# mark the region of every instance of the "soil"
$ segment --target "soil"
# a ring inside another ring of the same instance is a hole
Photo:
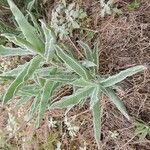
[[[141,64],[146,66],[148,69],[143,72],[128,78],[121,83],[120,84],[120,89],[118,92],[120,97],[126,106],[131,117],[131,121],[127,121],[110,101],[107,97],[103,96],[101,101],[103,109],[101,144],[101,150],[150,150],[150,138],[148,135],[144,140],[140,140],[135,134],[135,128],[134,123],[136,119],[140,119],[150,126],[150,4],[149,0],[140,0],[140,7],[130,12],[127,5],[133,0],[114,0],[114,6],[122,11],[122,14],[118,15],[113,14],[104,18],[100,18],[100,8],[97,0],[77,0],[87,12],[90,18],[89,27],[88,25],[89,30],[96,31],[95,38],[99,38],[101,43],[100,52],[100,64],[99,73],[103,75],[108,74],[114,74],[129,67]],[[97,147],[94,138],[92,122],[92,116],[89,109],[89,103],[87,102],[82,108],[76,107],[69,112],[69,117],[76,115],[75,125],[80,127],[76,137],[70,138],[65,124],[64,123],[64,110],[56,110],[52,112],[47,111],[45,118],[40,128],[36,130],[32,124],[27,122],[22,124],[20,130],[12,138],[8,138],[8,131],[5,135],[5,139],[8,141],[8,145],[12,145],[18,149],[25,150],[33,150],[48,149],[53,150],[55,145],[59,140],[62,144],[62,149],[67,150],[79,150],[79,147],[82,147],[86,141],[87,150],[97,150]],[[0,107],[0,135],[4,132],[7,125],[8,111],[14,114],[18,114],[11,105],[4,108]],[[48,117],[53,117],[57,122],[57,127],[52,129],[48,127]],[[22,122],[25,112],[20,110],[20,117],[16,118],[19,123]],[[74,36],[73,41],[76,41],[75,36],[84,40],[84,36],[79,36],[77,31]],[[27,138],[31,142],[21,143],[23,138]],[[119,134],[112,138],[112,133],[116,131]],[[52,7],[46,9],[47,12],[51,12]],[[54,6],[57,1],[53,1],[53,6]],[[43,17],[46,18],[50,18],[50,15]],[[91,42],[91,46],[93,46]]]

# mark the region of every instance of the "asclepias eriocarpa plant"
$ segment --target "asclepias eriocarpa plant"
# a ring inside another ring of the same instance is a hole
[[[32,55],[32,59],[28,62],[23,65],[17,66],[19,67],[7,72],[1,72],[0,78],[7,80],[12,80],[12,82],[3,96],[3,104],[8,103],[15,96],[21,96],[22,98],[19,104],[24,103],[34,97],[33,105],[32,106],[30,112],[33,113],[35,112],[38,104],[38,121],[39,123],[46,109],[48,100],[47,98],[52,94],[54,89],[57,88],[57,83],[52,81],[48,79],[43,79],[37,74],[43,75],[47,75],[55,73],[59,70],[56,67],[46,68],[41,67],[46,63],[51,63],[53,58],[55,54],[55,49],[54,49],[56,41],[55,35],[54,35],[52,30],[41,20],[41,26],[39,25],[34,17],[31,12],[28,12],[31,18],[33,26],[30,24],[19,9],[17,7],[12,0],[7,0],[8,3],[17,23],[20,30],[21,34],[17,36],[14,34],[7,34],[7,33],[0,35],[6,37],[10,41],[16,45],[15,48],[7,47],[0,45],[0,56],[7,57],[13,56],[17,56]],[[32,84],[28,84],[29,80],[34,82]]]
[[[42,21],[40,26],[34,17],[31,12],[29,12],[33,25],[30,24],[23,15],[13,2],[12,0],[7,0],[11,10],[19,27],[22,34],[17,36],[10,34],[3,34],[5,37],[16,45],[16,48],[5,47],[1,45],[0,48],[0,55],[5,57],[9,56],[13,56],[32,55],[32,59],[28,62],[23,65],[21,65],[10,71],[0,73],[0,78],[10,80],[12,81],[6,92],[3,96],[3,104],[10,102],[16,95],[21,97],[19,104],[23,104],[32,99],[32,103],[29,112],[29,114],[33,116],[37,116],[36,119],[37,126],[39,126],[40,122],[43,117],[46,110],[49,106],[49,110],[67,108],[71,108],[78,104],[82,101],[83,103],[88,98],[90,98],[90,108],[92,112],[93,116],[93,121],[95,137],[98,146],[100,145],[101,125],[101,120],[102,114],[100,100],[102,94],[106,94],[109,98],[126,118],[129,120],[130,118],[123,103],[119,98],[114,91],[116,84],[122,81],[127,77],[135,74],[147,68],[141,65],[130,68],[123,71],[115,75],[111,76],[107,78],[100,76],[98,72],[99,64],[99,57],[98,53],[99,49],[99,45],[97,42],[94,50],[91,50],[89,46],[85,43],[81,41],[78,41],[79,44],[84,51],[86,59],[81,62],[76,59],[73,54],[69,50],[65,51],[66,47],[61,43],[57,43],[56,38],[51,29]],[[69,85],[73,88],[73,92],[71,95],[63,97],[58,101],[53,100],[54,95],[65,85]],[[48,67],[42,67],[45,63]]]
[[[70,83],[73,87],[74,90],[72,95],[64,97],[59,101],[55,102],[50,105],[50,109],[69,108],[69,109],[78,104],[83,100],[90,98],[90,108],[92,112],[95,137],[97,143],[99,148],[100,143],[101,131],[101,118],[102,116],[101,103],[100,99],[102,94],[105,94],[110,100],[127,119],[130,120],[130,118],[125,107],[123,103],[116,94],[114,90],[117,86],[115,85],[120,82],[126,78],[135,74],[145,69],[146,69],[146,67],[141,65],[129,68],[115,75],[105,78],[101,77],[98,73],[99,63],[99,57],[98,52],[99,48],[98,43],[96,45],[94,50],[91,50],[89,46],[85,43],[81,41],[78,42],[83,49],[85,53],[86,59],[81,63],[83,64],[80,63],[66,52],[59,46],[56,46],[56,53],[59,58],[64,62],[64,65],[69,66],[73,72],[74,73],[78,75],[78,79],[77,79]]]

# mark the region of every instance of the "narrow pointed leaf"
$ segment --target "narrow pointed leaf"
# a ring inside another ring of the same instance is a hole
[[[29,111],[29,114],[32,115],[36,112],[37,112],[38,109],[40,104],[41,96],[39,96],[43,93],[39,92],[39,94],[35,97],[33,102]]]
[[[41,78],[38,74],[34,73],[33,79],[38,86],[43,87],[45,85],[46,79]]]
[[[44,54],[47,59],[47,62],[51,61],[53,58],[55,53],[55,49],[56,39],[54,35],[54,34],[51,29],[49,29],[43,21],[41,21],[41,25],[44,33],[45,39],[45,54]]]
[[[0,73],[0,78],[7,77],[5,78],[10,77],[12,77],[14,80],[14,76],[15,77],[29,64],[26,63],[22,65],[20,65],[16,68],[12,70],[4,72],[1,74]]]
[[[32,53],[23,49],[19,48],[13,48],[7,47],[0,45],[0,56],[6,56],[4,57],[9,56],[20,56],[27,55],[31,55]]]
[[[53,103],[50,107],[50,109],[61,108],[67,108],[71,106],[77,105],[83,98],[86,98],[92,93],[93,89],[94,88],[85,87],[87,88],[84,88],[80,90],[73,94],[74,95],[64,97],[59,101]]]
[[[28,3],[27,8],[30,12],[31,11],[36,1],[37,0],[32,0]]]
[[[95,70],[95,74],[97,72],[98,74],[100,60],[99,59],[100,43],[98,40],[95,44],[93,54],[94,62],[96,65]]]
[[[76,79],[77,79],[78,76],[74,75],[64,74],[54,74],[56,75],[42,76],[43,79],[48,79],[52,81],[54,81],[68,83],[72,82]]]
[[[93,119],[94,131],[94,135],[96,142],[98,146],[99,149],[101,137],[101,122],[102,112],[101,107],[99,101],[93,106],[92,111]]]
[[[31,62],[24,68],[16,78],[11,84],[8,89],[4,96],[3,103],[7,103],[14,95],[19,89],[23,83],[29,79],[37,68],[39,67],[40,62],[41,58],[38,56],[34,58],[33,58]]]
[[[146,69],[146,67],[142,65],[137,66],[133,67],[132,67],[123,71],[122,71],[119,73],[110,77],[109,78],[104,80],[101,82],[99,83],[105,87],[109,87],[114,85],[120,82],[126,78],[133,75]]]
[[[35,53],[39,53],[35,47],[30,43],[24,39],[16,36],[12,34],[10,34],[4,33],[6,34],[2,34],[2,36],[6,37],[8,40],[12,42],[16,45],[24,49],[29,51],[34,54]]]
[[[45,76],[49,76],[52,75],[53,70],[55,70],[56,68],[57,72],[58,73],[62,73],[62,70],[61,70],[54,66],[49,66],[51,67],[44,67],[37,70],[36,73],[41,77]]]
[[[84,52],[85,52],[86,60],[83,61],[82,64],[84,66],[87,68],[90,68],[91,72],[95,72],[95,68],[96,64],[94,62],[93,52],[91,48],[85,43],[81,41],[78,41],[79,45],[83,48]]]
[[[87,60],[84,60],[79,62],[83,63],[81,64],[87,68],[95,67],[97,65],[91,61]]]
[[[31,85],[28,85],[23,87],[18,91],[16,95],[21,96],[35,96],[39,93],[40,89],[40,87],[35,84]]]
[[[91,78],[91,76],[88,71],[89,70],[85,70],[87,69],[85,68],[77,61],[73,58],[71,57],[67,54],[58,46],[57,47],[56,51],[58,56],[73,70],[79,75],[85,79],[87,79]]]
[[[15,17],[15,19],[24,35],[28,42],[29,42],[40,52],[44,52],[44,43],[42,42],[38,36],[36,29],[32,26],[31,26],[22,13],[14,3],[12,0],[7,0],[8,3],[12,12]]]
[[[97,105],[98,100],[99,102],[100,94],[101,92],[99,87],[98,86],[96,87],[95,88],[92,93],[90,99],[90,108],[92,109],[93,108],[96,103]]]
[[[87,59],[92,62],[93,62],[93,54],[91,49],[87,44],[82,41],[78,41],[79,45],[83,48],[84,52],[85,52],[86,58]]]
[[[43,117],[45,112],[48,105],[49,100],[51,99],[51,94],[52,96],[54,86],[56,83],[52,81],[48,80],[47,80],[44,87],[43,92],[40,103],[39,108],[38,116],[37,123],[39,127],[40,122]]]
[[[26,96],[22,96],[20,100],[18,101],[16,105],[20,107],[22,105],[28,102],[31,98],[32,97]]]
[[[139,138],[140,140],[144,140],[145,138],[148,134],[148,130],[144,129],[141,133],[140,135],[139,133]]]
[[[40,25],[37,20],[37,19],[33,14],[32,12],[28,11],[28,13],[34,26],[39,33],[39,34],[42,40],[43,38],[44,40],[43,31]]]
[[[119,109],[121,113],[129,120],[130,120],[130,118],[126,109],[125,105],[123,103],[115,93],[113,89],[109,88],[106,88],[106,93],[109,98],[114,104],[118,109],[118,111]]]
[[[16,77],[8,76],[1,76],[0,74],[0,79],[7,80],[14,80],[15,78]]]
[[[73,85],[78,87],[82,87],[89,86],[87,87],[91,86],[89,87],[95,87],[96,85],[96,83],[88,81],[84,80],[86,79],[80,78],[78,79],[77,79],[71,83]]]
[[[82,108],[84,105],[87,99],[85,98],[86,99],[82,99],[79,103],[79,108]]]

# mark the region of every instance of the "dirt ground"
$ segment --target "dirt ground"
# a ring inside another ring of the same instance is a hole
[[[114,74],[129,67],[141,64],[147,66],[147,70],[124,80],[120,85],[121,89],[117,92],[124,102],[131,117],[131,121],[127,121],[110,101],[104,96],[103,96],[101,101],[104,112],[103,113],[102,123],[101,150],[150,150],[150,137],[147,136],[144,140],[140,140],[134,133],[135,129],[133,122],[137,119],[141,119],[148,125],[150,125],[150,0],[140,0],[140,7],[133,11],[129,11],[127,4],[132,0],[115,0],[114,5],[123,12],[119,15],[113,15],[102,18],[100,16],[100,8],[97,0],[82,0],[78,2],[82,2],[82,7],[87,11],[88,15],[91,19],[88,29],[96,32],[95,37],[99,37],[101,45],[100,50],[100,74]],[[63,115],[64,110],[56,110],[52,112],[47,112],[42,124],[40,128],[35,129],[32,123],[23,122],[24,109],[19,109],[19,112],[14,110],[15,106],[15,101],[13,105],[0,108],[0,136],[4,135],[4,140],[7,141],[7,147],[12,146],[11,148],[22,150],[36,150],[40,149],[47,150],[53,150],[55,145],[59,140],[62,144],[62,149],[67,150],[79,150],[79,147],[82,147],[86,141],[87,150],[96,150],[97,148],[93,135],[92,118],[89,108],[89,102],[82,108],[77,107],[68,113],[70,117],[76,115],[75,124],[80,127],[76,137],[70,138],[64,124]],[[6,130],[8,117],[8,111],[17,116],[17,121],[20,125],[19,131],[12,137],[10,139]],[[52,129],[48,128],[48,119],[51,115],[57,122],[57,127]],[[46,10],[49,11],[55,6],[55,2]],[[77,33],[74,34],[73,41],[76,41]],[[114,137],[110,136],[115,132],[118,134]],[[21,142],[26,138],[28,142]],[[0,146],[2,146],[2,141],[1,139]],[[48,14],[47,18],[51,18]],[[81,37],[82,40],[85,37]]]

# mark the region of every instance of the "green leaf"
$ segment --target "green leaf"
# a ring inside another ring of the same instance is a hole
[[[5,80],[14,80],[15,78],[11,76],[1,76],[0,74],[0,79]]]
[[[44,39],[43,31],[40,25],[37,20],[37,19],[33,14],[32,12],[28,11],[28,13],[34,26],[37,30],[38,31],[41,38],[42,39]]]
[[[128,8],[130,11],[134,11],[140,7],[140,3],[139,0],[134,0],[128,4]]]
[[[94,62],[96,65],[95,69],[95,73],[98,73],[99,67],[99,61],[100,63],[99,56],[100,47],[100,43],[97,39],[97,41],[94,46],[93,56]]]
[[[17,102],[17,106],[19,106],[19,107],[24,104],[28,102],[30,99],[31,101],[31,97],[27,96],[22,96],[24,97],[20,97],[22,98],[18,101],[20,102]]]
[[[29,11],[32,11],[32,9],[36,1],[37,0],[32,0],[28,3],[27,8]]]
[[[52,81],[48,80],[47,80],[43,89],[43,93],[41,99],[39,107],[39,109],[37,121],[38,126],[37,124],[38,127],[43,117],[45,112],[48,105],[49,100],[51,100],[51,96],[53,92],[54,87],[56,83]]]
[[[64,97],[59,101],[53,103],[50,107],[50,109],[61,108],[65,108],[76,105],[77,104],[84,98],[86,98],[92,93],[93,89],[93,86],[92,88],[90,87],[86,87],[84,88],[79,90],[74,93],[73,95]]]
[[[96,103],[97,105],[98,100],[99,102],[100,94],[101,92],[99,87],[98,86],[96,87],[95,88],[92,93],[90,99],[90,108],[92,109],[93,108]]]
[[[28,64],[29,63],[24,63],[26,64],[20,65],[16,68],[12,70],[5,72],[4,71],[1,75],[0,73],[0,78],[7,77],[5,78],[9,77],[13,79],[15,78],[13,77],[16,77]]]
[[[9,5],[12,12],[15,17],[15,19],[24,35],[27,41],[31,43],[39,52],[43,53],[44,51],[44,43],[42,41],[38,36],[36,29],[32,26],[31,26],[22,13],[17,7],[12,0],[7,0]]]
[[[39,85],[38,87],[37,84],[32,84],[34,85],[27,85],[23,87],[18,91],[16,95],[21,96],[35,96],[39,93],[40,89]]]
[[[48,67],[44,67],[37,70],[36,73],[41,77],[45,76],[49,76],[52,75],[54,70],[56,69],[57,71],[57,73],[62,73],[62,70],[58,68],[55,66],[52,66]]]
[[[135,74],[146,69],[146,67],[142,65],[137,66],[133,67],[132,67],[123,71],[122,71],[119,73],[110,77],[109,78],[104,80],[101,82],[100,83],[101,85],[105,87],[109,87],[114,85],[120,82],[126,78]]]
[[[88,86],[89,87],[93,87],[97,86],[97,84],[93,82],[88,81],[82,78],[78,78],[80,79],[77,79],[71,83],[73,85],[79,87],[83,87]]]
[[[94,131],[94,135],[96,142],[98,146],[98,149],[100,149],[100,145],[101,135],[101,120],[102,114],[101,107],[99,103],[99,100],[93,107],[92,111],[93,119]]]
[[[13,42],[15,45],[19,46],[24,49],[30,51],[32,54],[32,51],[34,55],[35,51],[37,54],[38,52],[32,45],[32,44],[27,41],[26,40],[16,36],[12,34],[9,34],[5,33],[7,34],[2,34],[2,36],[6,37],[9,41]]]
[[[136,120],[138,121],[134,122],[135,128],[135,132],[134,130],[135,135],[137,135],[138,136],[140,140],[144,140],[145,137],[149,134],[150,134],[150,127],[142,120],[138,119]]]
[[[140,134],[138,134],[140,140],[144,140],[145,138],[148,134],[148,131],[149,130],[145,129],[143,131],[142,130]]]
[[[72,27],[75,29],[79,29],[80,27],[79,23],[75,21],[72,21]]]
[[[58,73],[60,74],[51,75],[47,76],[42,76],[43,79],[48,79],[52,81],[54,81],[68,83],[72,82],[76,79],[77,79],[78,76],[71,74],[73,75],[69,74],[64,74],[66,73],[62,74]]]
[[[45,83],[46,80],[42,78],[36,73],[34,73],[33,79],[36,84],[41,87],[42,87],[46,84]]]
[[[95,33],[91,31],[88,31],[87,29],[86,33],[86,37],[85,41],[87,42],[91,42],[91,41],[94,37],[94,35]]]
[[[126,109],[126,108],[123,103],[115,93],[113,89],[109,88],[106,88],[106,93],[109,98],[115,105],[118,109],[118,111],[119,109],[121,113],[129,120],[130,120],[130,118]]]
[[[51,29],[48,28],[45,23],[41,20],[39,21],[41,21],[41,25],[44,32],[45,38],[45,54],[44,55],[46,56],[47,60],[47,62],[51,61],[53,59],[55,52],[56,36],[55,38],[54,34]]]
[[[33,102],[30,108],[29,113],[31,115],[33,115],[38,109],[40,104],[41,96],[42,93],[40,91],[39,94],[35,97]]]
[[[32,53],[23,49],[19,48],[13,48],[7,47],[0,45],[0,56],[20,56],[27,55],[31,55]]]
[[[81,109],[84,105],[87,99],[85,98],[86,99],[82,99],[79,103],[79,109]]]
[[[86,68],[95,67],[97,66],[95,63],[86,59],[84,60],[79,61],[83,64],[82,65],[86,67]]]
[[[93,55],[92,51],[89,46],[85,43],[81,41],[78,41],[79,44],[83,49],[85,53],[86,57],[89,61],[93,62]]]
[[[56,51],[58,56],[73,70],[79,75],[85,79],[89,79],[92,78],[88,71],[89,70],[85,70],[87,69],[85,68],[77,61],[73,58],[71,57],[67,54],[58,46],[57,47]]]
[[[14,95],[17,92],[24,82],[28,80],[39,66],[41,61],[41,58],[38,56],[36,56],[36,57],[32,59],[32,60],[20,73],[13,82],[12,82],[4,96],[3,103],[7,103]]]

